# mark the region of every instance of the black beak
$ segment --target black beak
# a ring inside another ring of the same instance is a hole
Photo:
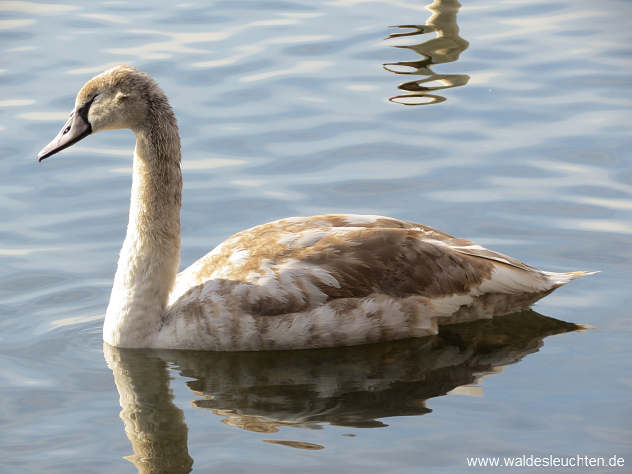
[[[87,119],[87,109],[83,107],[80,109],[72,112],[61,130],[54,139],[39,152],[37,156],[39,162],[52,155],[72,145],[92,133],[92,128]]]

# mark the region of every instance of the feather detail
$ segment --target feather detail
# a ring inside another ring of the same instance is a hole
[[[523,309],[571,279],[590,274],[586,272],[554,273],[540,271],[516,259],[423,225],[380,216],[364,216],[343,214],[283,219],[242,231],[229,239],[178,275],[164,322],[154,346],[223,350],[288,349],[350,345],[436,334],[440,325],[492,317]]]

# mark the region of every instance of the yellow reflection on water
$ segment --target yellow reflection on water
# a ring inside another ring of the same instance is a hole
[[[292,447],[296,449],[313,450],[317,450],[324,449],[324,446],[312,443],[307,442],[284,440],[264,440],[265,443],[275,444]]]
[[[283,69],[273,70],[242,77],[239,82],[249,82],[258,81],[280,76],[285,76],[293,74],[297,74],[314,73],[322,70],[333,64],[329,61],[300,61],[291,67]]]
[[[51,112],[39,111],[37,112],[30,112],[19,114],[18,118],[29,121],[65,121],[68,117],[68,112]]]
[[[0,100],[0,107],[18,107],[35,104],[35,100],[29,99],[9,99],[7,100]]]
[[[384,69],[395,74],[404,75],[415,75],[426,76],[421,79],[405,82],[399,85],[398,89],[407,92],[389,98],[390,101],[404,105],[427,105],[446,101],[445,97],[431,93],[439,90],[462,86],[468,83],[470,76],[463,74],[437,74],[431,69],[432,65],[447,63],[456,61],[464,50],[468,47],[469,43],[459,36],[459,30],[457,22],[457,14],[461,4],[456,0],[436,0],[426,8],[431,11],[432,15],[424,25],[399,25],[395,28],[413,30],[390,34],[387,39],[408,37],[435,32],[436,37],[422,43],[409,45],[397,45],[393,47],[414,51],[421,56],[421,60],[391,62],[383,65]]]
[[[112,23],[119,23],[117,24],[125,23],[129,23],[130,21],[129,19],[118,15],[99,13],[85,13],[79,15],[79,16],[91,19],[94,19]]]
[[[57,3],[51,3],[47,4],[43,3],[22,1],[2,1],[0,4],[0,11],[8,11],[44,15],[67,13],[79,9],[79,6],[64,5]]]
[[[0,20],[0,30],[6,30],[26,27],[31,25],[35,23],[35,20],[31,19],[16,19],[14,20]]]

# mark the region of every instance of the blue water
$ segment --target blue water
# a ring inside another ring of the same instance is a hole
[[[167,471],[222,472],[469,472],[465,456],[623,456],[629,473],[632,462],[632,291],[632,182],[630,124],[632,104],[632,5],[626,1],[477,1],[395,2],[337,0],[319,3],[297,1],[189,3],[155,2],[149,7],[132,2],[56,3],[0,2],[0,345],[0,472],[136,472],[161,467]],[[184,154],[183,268],[234,232],[281,217],[331,212],[353,212],[388,215],[431,225],[549,270],[602,270],[600,274],[574,282],[534,305],[540,315],[599,328],[578,333],[531,312],[495,326],[473,325],[429,340],[299,355],[273,354],[260,357],[159,352],[102,352],[101,325],[127,220],[133,135],[126,130],[95,135],[39,165],[34,156],[60,129],[82,84],[96,73],[125,61],[155,76],[168,95],[179,119]]]

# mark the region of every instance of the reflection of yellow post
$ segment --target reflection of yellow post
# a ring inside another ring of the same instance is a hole
[[[436,0],[426,8],[431,11],[432,15],[425,25],[401,25],[397,28],[406,28],[415,30],[407,33],[392,33],[388,38],[411,36],[432,32],[436,33],[436,37],[420,44],[400,46],[394,47],[412,50],[422,56],[423,60],[395,62],[383,64],[385,69],[396,74],[406,74],[423,75],[428,77],[414,81],[410,81],[399,85],[398,89],[411,92],[389,98],[390,101],[407,105],[425,105],[445,101],[444,97],[432,94],[428,92],[466,85],[470,76],[462,74],[449,74],[437,75],[431,69],[431,65],[453,62],[457,60],[462,52],[468,47],[469,43],[459,36],[459,30],[457,22],[457,14],[461,4],[456,0]],[[410,68],[405,71],[399,68]]]
[[[120,416],[124,423],[126,434],[132,445],[134,455],[125,458],[134,464],[140,474],[185,474],[191,471],[193,460],[188,454],[187,441],[187,430],[182,411],[173,404],[173,396],[169,389],[169,375],[164,361],[148,355],[143,351],[128,350],[115,348],[103,343],[104,355],[109,366],[113,373],[116,386],[119,392],[121,409]]]

